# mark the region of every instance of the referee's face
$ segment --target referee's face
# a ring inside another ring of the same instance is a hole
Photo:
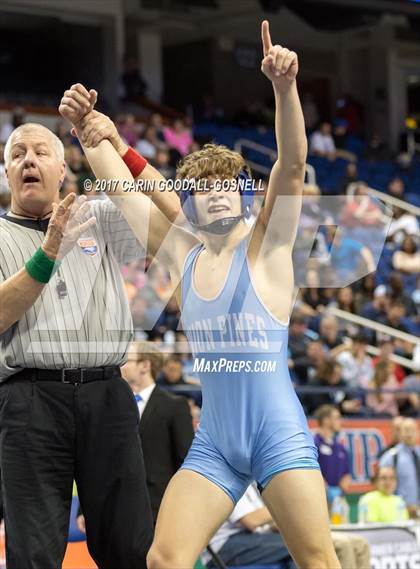
[[[65,163],[58,158],[53,139],[45,128],[33,126],[12,134],[10,157],[6,170],[12,195],[12,210],[17,214],[40,216],[46,215],[52,208],[52,203],[59,200],[59,189],[63,180],[65,171]]]

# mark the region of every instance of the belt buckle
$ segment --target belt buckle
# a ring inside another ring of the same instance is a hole
[[[84,368],[65,368],[61,370],[61,382],[67,384],[71,384],[76,385],[82,383],[84,383]],[[78,372],[79,376],[76,380],[66,379],[66,372]]]

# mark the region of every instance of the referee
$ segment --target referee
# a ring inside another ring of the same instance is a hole
[[[36,124],[24,124],[12,133],[5,147],[5,164],[12,196],[11,210],[0,219],[0,459],[6,531],[6,557],[8,569],[57,569],[61,567],[67,541],[73,478],[77,484],[81,505],[85,514],[89,552],[101,569],[142,569],[152,538],[153,527],[139,436],[139,414],[132,392],[120,375],[119,367],[126,359],[127,347],[132,335],[132,321],[118,265],[143,255],[143,251],[122,216],[110,200],[77,201],[72,193],[59,204],[59,190],[65,174],[64,151],[61,141],[46,128]]]

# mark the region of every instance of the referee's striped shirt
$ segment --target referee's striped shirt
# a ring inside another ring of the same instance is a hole
[[[136,239],[124,217],[109,199],[91,201],[91,215],[96,216],[97,223],[82,236],[63,260],[59,270],[53,276],[33,306],[25,313],[21,319],[0,336],[0,382],[24,368],[53,369],[121,365],[126,359],[127,349],[133,333],[133,324],[119,265],[144,256],[144,250]],[[32,220],[13,217],[9,214],[0,217],[0,283],[19,271],[42,244],[47,226],[47,220]]]

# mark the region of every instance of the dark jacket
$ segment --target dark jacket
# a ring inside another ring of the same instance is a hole
[[[156,385],[143,411],[140,422],[140,431],[147,482],[153,515],[155,520],[165,490],[171,478],[181,465],[191,445],[194,434],[191,415],[188,402],[185,397],[173,395]]]

